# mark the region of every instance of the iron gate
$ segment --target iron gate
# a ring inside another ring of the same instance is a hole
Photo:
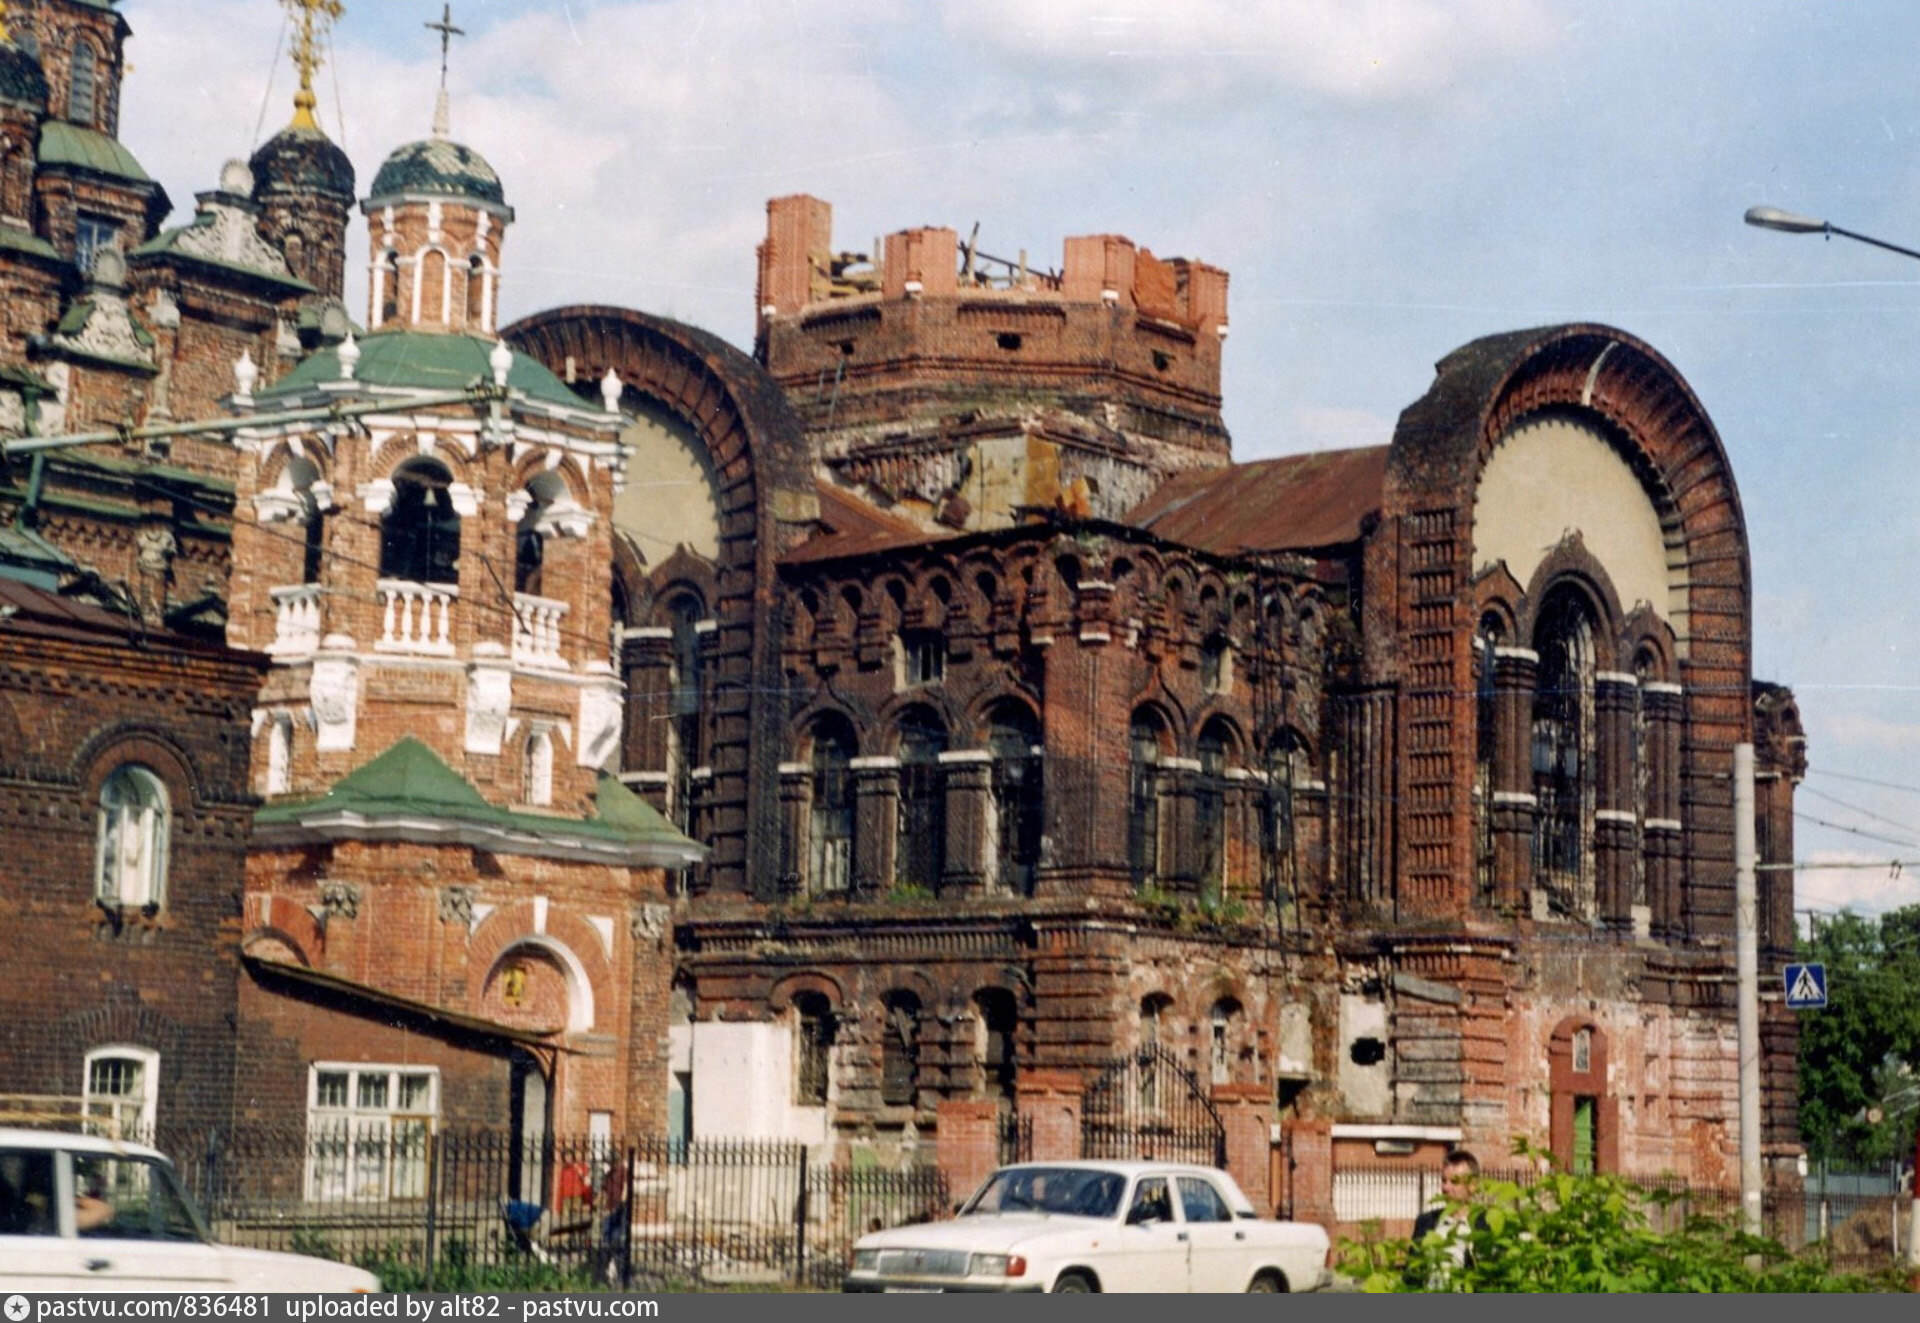
[[[1225,1167],[1225,1128],[1200,1081],[1170,1050],[1158,1044],[1149,1044],[1107,1066],[1083,1095],[1081,1142],[1083,1157],[1122,1160],[1186,1161]]]

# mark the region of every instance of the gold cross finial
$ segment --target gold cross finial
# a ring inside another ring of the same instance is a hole
[[[300,87],[295,97],[295,111],[292,127],[319,130],[319,125],[314,113],[317,101],[313,85],[315,73],[323,61],[322,46],[326,33],[333,21],[340,17],[344,9],[343,0],[281,0],[299,26],[293,43],[292,56],[300,75]]]
[[[7,12],[8,6],[5,0],[0,0],[0,42],[8,42],[12,40],[9,26],[7,22]]]

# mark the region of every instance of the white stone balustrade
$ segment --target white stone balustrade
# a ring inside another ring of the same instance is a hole
[[[271,588],[268,595],[276,607],[276,636],[267,650],[270,655],[278,657],[309,655],[317,650],[322,632],[322,587],[317,584],[302,584]]]
[[[379,650],[420,654],[451,655],[454,649],[451,639],[452,611],[458,596],[458,586],[453,584],[427,584],[382,578],[377,584],[384,608],[382,635],[376,646]]]
[[[569,608],[566,602],[517,592],[514,599],[513,661],[521,664],[549,667],[564,667],[566,663],[562,654],[562,624]]]

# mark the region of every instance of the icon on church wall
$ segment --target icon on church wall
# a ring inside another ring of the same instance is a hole
[[[501,983],[501,994],[503,1002],[510,1007],[519,1007],[525,1005],[529,979],[529,971],[525,964],[516,963],[507,967],[503,972]]]

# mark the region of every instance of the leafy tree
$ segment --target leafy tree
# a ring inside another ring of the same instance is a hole
[[[1821,921],[1800,945],[1801,958],[1826,963],[1829,1002],[1827,1008],[1801,1014],[1798,1058],[1801,1132],[1812,1158],[1877,1162],[1912,1154],[1920,1086],[1911,1073],[1920,1063],[1920,906],[1908,906],[1874,919],[1847,912]]]
[[[1403,1240],[1348,1241],[1341,1246],[1341,1270],[1368,1291],[1401,1292],[1443,1291],[1536,1293],[1697,1292],[1823,1292],[1904,1289],[1904,1281],[1893,1272],[1871,1277],[1833,1274],[1815,1258],[1795,1256],[1773,1241],[1744,1234],[1731,1217],[1679,1216],[1671,1196],[1643,1191],[1615,1175],[1578,1176],[1552,1171],[1530,1186],[1485,1177],[1475,1181],[1451,1233],[1431,1233],[1416,1243]],[[1670,1231],[1656,1230],[1656,1223],[1680,1225]],[[1525,1157],[1540,1156],[1522,1145]]]

